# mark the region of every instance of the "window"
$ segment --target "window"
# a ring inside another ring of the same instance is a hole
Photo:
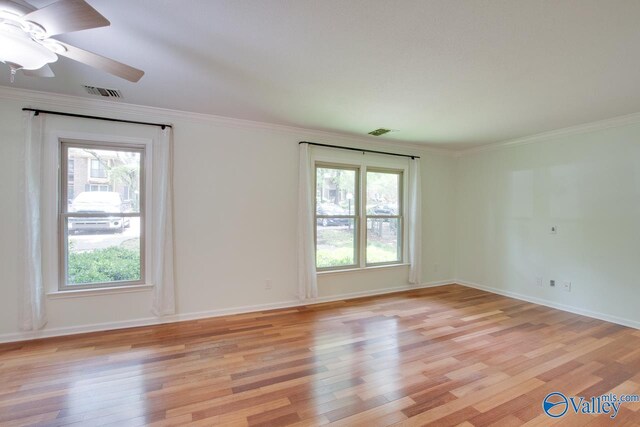
[[[120,286],[144,283],[144,253],[145,195],[144,176],[145,152],[144,147],[86,143],[61,142],[60,200],[68,202],[59,204],[60,276],[59,288],[63,290]],[[91,173],[89,178],[95,177],[93,172],[100,171],[100,176],[108,179],[108,183],[98,185],[81,182],[82,178],[77,172],[73,175],[68,172],[69,164],[78,164],[89,160]],[[76,188],[76,195],[68,194],[70,188]],[[72,175],[75,182],[69,182]],[[80,187],[86,191],[79,192]]]
[[[110,186],[106,184],[87,184],[86,187],[86,191],[93,192],[99,191],[103,191],[105,192],[110,191]]]
[[[403,170],[369,168],[365,166],[353,166],[317,163],[315,170],[316,197],[315,203],[316,239],[316,266],[318,270],[332,270],[401,263],[403,259],[403,210],[402,196]],[[365,203],[360,203],[361,194]]]
[[[354,267],[358,265],[359,261],[358,239],[359,233],[358,184],[359,168],[324,166],[316,166],[316,264],[318,269],[324,269]]]
[[[401,198],[402,172],[394,171],[373,170],[369,169],[366,176],[366,206],[367,232],[366,261],[368,265],[374,264],[397,263],[402,260],[402,209]]]
[[[108,164],[108,159],[90,159],[90,177],[92,178],[103,179],[107,178],[107,169],[104,164]]]

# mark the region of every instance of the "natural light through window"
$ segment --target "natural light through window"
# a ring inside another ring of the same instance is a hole
[[[402,247],[403,243],[402,190],[403,172],[398,170],[376,169],[344,165],[320,164],[315,167],[316,194],[315,207],[316,235],[316,269],[321,270],[333,270],[401,263],[403,258]],[[364,195],[364,204],[360,203],[360,194]]]
[[[61,147],[61,201],[60,206],[61,290],[139,284],[144,282],[144,182],[143,178],[144,160],[144,149],[103,145],[70,143],[62,142]]]
[[[316,170],[316,258],[317,268],[337,268],[352,267],[358,265],[358,226],[359,222],[358,209],[358,193],[357,188],[358,172],[357,168],[318,166]]]
[[[402,173],[395,171],[382,171],[368,170],[366,176],[366,199],[367,233],[366,260],[367,264],[399,263],[402,258],[401,235],[402,237],[401,193]]]

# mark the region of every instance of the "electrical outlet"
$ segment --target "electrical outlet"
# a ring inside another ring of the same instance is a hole
[[[555,287],[556,285],[555,280],[550,280],[550,285],[551,287]]]
[[[539,287],[543,287],[543,278],[539,276],[537,277],[536,278],[536,285]]]
[[[271,290],[272,288],[272,284],[270,279],[266,279],[265,282],[265,290]]]
[[[569,281],[563,281],[562,283],[562,287],[564,291],[569,292],[571,292],[571,282]]]
[[[550,234],[557,234],[558,228],[558,227],[554,225],[550,227]]]

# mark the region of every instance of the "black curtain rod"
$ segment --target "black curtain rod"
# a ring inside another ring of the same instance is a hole
[[[350,147],[341,146],[325,144],[309,142],[305,141],[302,141],[298,144],[307,144],[317,146],[341,149],[360,152],[364,153],[365,152],[402,157],[405,157],[413,159],[419,159],[420,156],[400,154],[396,153],[387,152],[365,149],[361,149]]]
[[[36,116],[41,113],[79,118],[101,120],[106,121],[126,123],[144,125],[161,127],[163,130],[167,127],[172,128],[172,125],[168,124],[135,121],[119,119],[103,117],[86,115],[77,114],[54,111],[45,110],[29,108],[22,108],[23,111],[30,111],[35,112]]]

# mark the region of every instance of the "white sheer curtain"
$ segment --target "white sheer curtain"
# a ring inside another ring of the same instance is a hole
[[[23,283],[21,289],[20,320],[21,329],[27,331],[40,329],[47,323],[45,307],[45,293],[42,270],[42,225],[41,214],[42,210],[41,193],[43,176],[42,175],[42,161],[44,149],[43,122],[43,115],[37,115],[33,112],[25,112],[23,117],[25,138],[24,145],[24,168],[21,191],[23,195],[23,254]]]
[[[299,183],[298,206],[298,295],[301,300],[317,297],[317,281],[315,259],[314,226],[313,198],[315,195],[313,173],[313,166],[311,160],[311,150],[309,144],[299,144]]]
[[[408,216],[407,220],[408,224],[408,254],[410,266],[409,281],[412,284],[420,284],[422,272],[421,264],[422,256],[422,248],[421,189],[420,159],[414,158],[410,159],[409,170],[409,184]]]
[[[167,127],[159,130],[154,142],[152,152],[152,216],[152,249],[153,253],[152,274],[151,280],[154,285],[152,312],[157,316],[175,314],[174,248],[173,239],[173,139],[172,129]]]

